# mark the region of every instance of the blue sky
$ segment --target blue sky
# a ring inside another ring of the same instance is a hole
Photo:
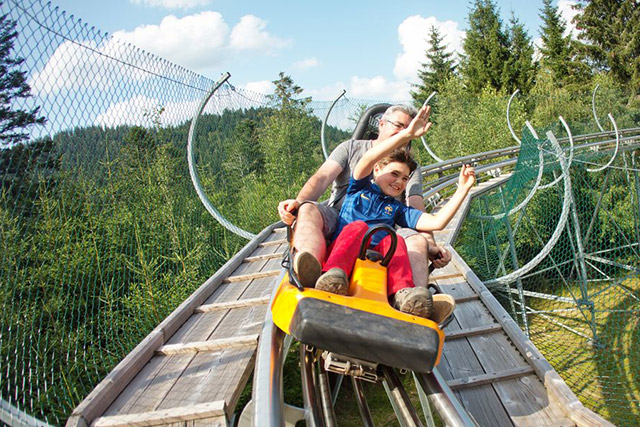
[[[391,1],[281,0],[264,1],[218,0],[112,0],[108,2],[85,0],[52,0],[54,4],[88,24],[126,40],[144,49],[213,79],[228,71],[234,85],[261,92],[271,91],[271,83],[281,70],[288,74],[316,100],[331,100],[344,89],[351,98],[406,100],[427,47],[428,27],[436,24],[451,50],[460,50],[471,1],[453,0],[448,1],[416,0]],[[512,12],[523,23],[534,40],[539,38],[541,0],[529,1],[497,0],[503,22],[507,23]],[[564,16],[569,17],[571,0],[558,0],[557,4]]]

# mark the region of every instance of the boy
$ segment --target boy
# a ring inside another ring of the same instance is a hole
[[[474,168],[464,165],[460,174],[458,188],[448,203],[435,215],[427,214],[398,202],[395,197],[403,192],[411,173],[416,167],[416,163],[406,150],[397,150],[416,135],[421,134],[432,125],[428,123],[421,129],[420,113],[409,125],[396,136],[392,137],[368,150],[354,168],[345,200],[340,212],[338,226],[334,235],[334,240],[329,249],[330,253],[323,266],[323,272],[316,284],[316,289],[346,295],[348,287],[348,276],[353,268],[361,241],[369,226],[381,223],[417,229],[421,231],[433,231],[443,229],[451,219],[475,182]],[[429,291],[425,287],[414,288],[405,242],[399,235],[395,254],[388,266],[388,294],[391,305],[404,312],[423,317],[430,316],[432,303]],[[370,245],[383,254],[388,250],[390,239],[374,235]],[[373,182],[368,178],[373,171]]]

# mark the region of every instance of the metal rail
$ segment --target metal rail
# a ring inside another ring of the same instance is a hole
[[[433,175],[440,175],[449,170],[454,169],[465,163],[471,163],[480,162],[507,156],[511,158],[517,156],[520,150],[520,146],[513,146],[502,148],[460,157],[443,161],[443,162],[420,167],[424,178]],[[574,143],[594,140],[607,137],[611,138],[615,138],[616,132],[612,131],[599,132],[591,134],[582,135],[573,137]],[[621,141],[631,140],[640,136],[640,127],[635,128],[622,129],[617,132],[619,132]],[[575,149],[582,148],[588,148],[601,145],[602,141],[587,143],[575,147]],[[561,144],[569,141],[568,136],[557,140]],[[606,140],[610,143],[615,143],[615,139]],[[499,165],[499,162],[494,165]]]
[[[440,164],[422,167],[423,178],[459,168],[461,165],[472,162],[480,162],[506,156],[511,157],[501,161],[478,166],[476,168],[476,175],[480,175],[496,169],[510,167],[516,163],[520,147],[516,146],[502,149],[488,151],[483,153],[455,158],[446,161]],[[573,150],[582,150],[616,144],[615,131],[608,131],[592,134],[573,137],[573,141],[587,141],[601,137],[612,136],[615,138],[591,142],[573,146]],[[440,177],[429,182],[423,182],[424,191],[423,196],[425,200],[439,192],[456,184],[458,177],[454,174],[448,174]],[[627,142],[635,142],[640,136],[640,128],[631,128],[627,129],[619,130],[620,138],[620,143]],[[569,138],[560,138],[557,142],[568,142]]]

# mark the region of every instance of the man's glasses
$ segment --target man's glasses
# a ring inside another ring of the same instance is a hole
[[[399,129],[405,129],[409,126],[392,120],[386,119],[384,119],[385,123],[387,123],[391,124],[394,128]]]

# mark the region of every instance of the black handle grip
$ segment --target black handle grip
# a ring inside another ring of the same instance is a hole
[[[370,241],[372,237],[376,232],[381,231],[385,231],[391,238],[391,245],[380,264],[385,267],[388,265],[392,257],[395,252],[397,245],[397,236],[394,229],[390,226],[386,224],[379,224],[370,228],[365,234],[362,241],[358,258],[362,260],[366,259],[366,252]]]

